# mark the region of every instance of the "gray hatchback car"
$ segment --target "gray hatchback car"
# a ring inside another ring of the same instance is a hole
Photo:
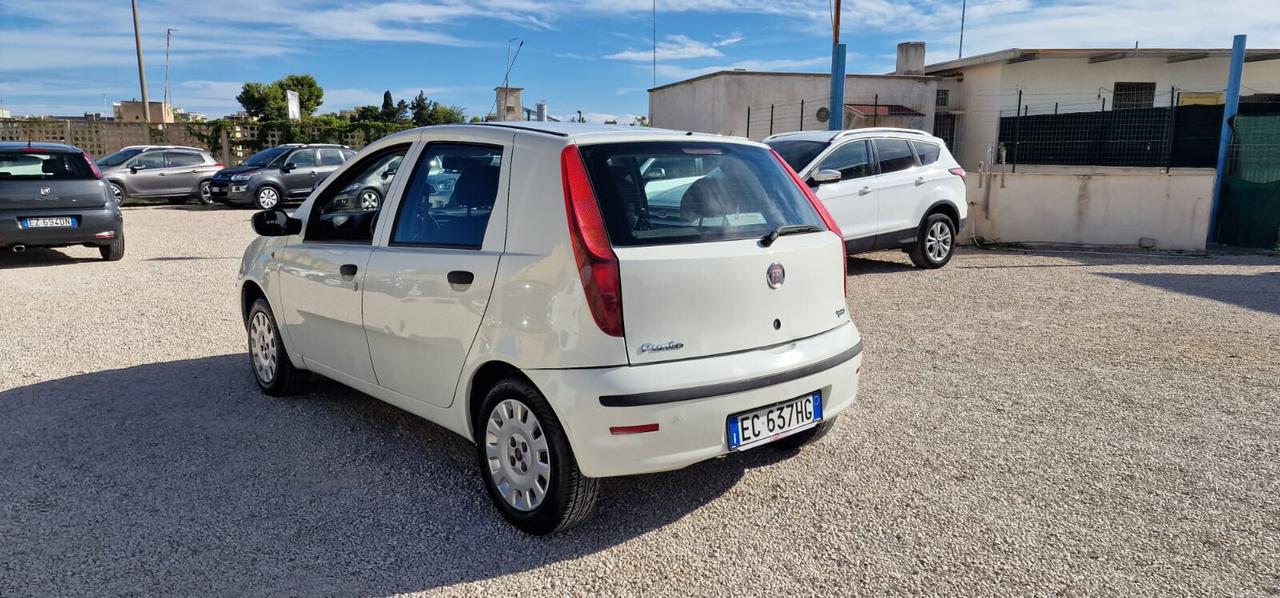
[[[247,159],[241,165],[221,170],[212,178],[211,197],[214,202],[232,205],[250,205],[261,210],[276,208],[285,201],[305,199],[318,184],[357,154],[350,147],[333,144],[286,144],[262,150]]]
[[[187,146],[159,145],[155,146],[131,146],[99,159],[97,163],[118,199],[122,201],[127,197],[165,199],[174,204],[184,203],[194,196],[207,204],[212,203],[209,187],[213,175],[223,167],[208,151]]]
[[[113,261],[123,258],[125,246],[123,220],[118,203],[95,163],[79,148],[58,143],[0,142],[0,247],[16,252],[25,251],[27,247],[59,247],[73,245],[97,246],[103,259]]]

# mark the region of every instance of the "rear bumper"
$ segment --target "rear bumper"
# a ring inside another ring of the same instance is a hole
[[[649,473],[677,469],[730,452],[728,447],[727,418],[733,414],[822,391],[824,419],[831,419],[855,403],[861,361],[860,336],[855,326],[851,322],[826,333],[777,347],[717,357],[634,366],[564,370],[530,370],[525,372],[549,400],[564,428],[583,474],[593,478]],[[656,432],[621,435],[610,434],[610,427],[652,424],[660,425]]]
[[[72,245],[107,245],[113,238],[99,238],[98,234],[114,232],[117,237],[123,232],[123,217],[115,205],[109,204],[103,207],[90,209],[62,208],[36,209],[14,209],[0,210],[0,247],[23,245],[34,247],[54,247]],[[54,217],[71,216],[78,218],[78,225],[74,228],[47,228],[27,229],[21,228],[21,220],[30,217]]]

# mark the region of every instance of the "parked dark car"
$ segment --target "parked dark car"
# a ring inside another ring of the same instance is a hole
[[[119,204],[97,166],[84,151],[76,147],[57,143],[0,142],[0,247],[16,252],[25,251],[27,247],[60,247],[74,245],[97,247],[103,259],[113,261],[123,258],[125,246],[123,220]]]
[[[305,199],[318,184],[357,153],[343,145],[327,144],[287,144],[263,150],[253,155],[239,166],[224,169],[214,174],[210,188],[212,201],[232,205],[251,205],[259,209],[273,209],[285,201]]]
[[[118,200],[123,201],[126,197],[149,198],[163,198],[174,204],[184,203],[193,196],[206,204],[211,203],[209,184],[213,174],[224,167],[207,151],[199,148],[184,146],[161,145],[157,146],[129,146],[96,161]]]

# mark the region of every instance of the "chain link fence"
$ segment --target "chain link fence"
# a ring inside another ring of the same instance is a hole
[[[811,130],[828,130],[830,117],[830,96],[815,96],[795,99],[776,103],[749,105],[744,116],[746,124],[746,138],[761,139],[775,134]],[[844,106],[844,128],[851,129],[870,127],[893,127],[932,130],[932,123],[924,106],[919,105],[918,98],[906,100],[885,95],[875,95],[847,97]]]

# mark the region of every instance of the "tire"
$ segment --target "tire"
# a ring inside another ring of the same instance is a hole
[[[213,203],[212,193],[210,189],[211,181],[209,180],[203,180],[198,185],[196,193],[196,197],[201,205],[212,205]]]
[[[929,269],[936,269],[946,265],[954,254],[956,234],[954,222],[947,215],[935,213],[927,216],[921,225],[917,235],[917,240],[908,251],[911,261],[918,267]]]
[[[110,182],[111,189],[116,199],[118,205],[122,205],[127,197],[127,194],[125,189],[120,183]]]
[[[260,210],[269,210],[274,209],[279,206],[283,201],[283,196],[277,187],[268,184],[260,186],[255,192],[254,196],[253,205]]]
[[[817,425],[804,431],[783,438],[766,445],[779,450],[795,450],[819,440],[828,434],[835,426],[838,418],[833,418],[821,422]]]
[[[586,477],[581,472],[563,429],[551,408],[538,390],[524,380],[511,378],[501,381],[489,390],[475,419],[475,442],[478,468],[492,502],[507,521],[523,532],[534,535],[544,535],[568,529],[584,521],[593,509],[601,483],[599,479]]]
[[[377,189],[370,187],[366,187],[357,194],[359,206],[362,210],[369,211],[376,210],[380,204],[382,198],[380,193]]]
[[[250,368],[258,385],[266,395],[280,397],[294,395],[305,389],[309,376],[309,372],[294,367],[283,344],[278,327],[268,303],[265,299],[257,299],[250,310],[246,327],[249,348]]]
[[[98,247],[102,259],[106,261],[118,261],[123,258],[125,251],[125,241],[123,228],[117,232],[116,238],[108,245],[103,245]]]

